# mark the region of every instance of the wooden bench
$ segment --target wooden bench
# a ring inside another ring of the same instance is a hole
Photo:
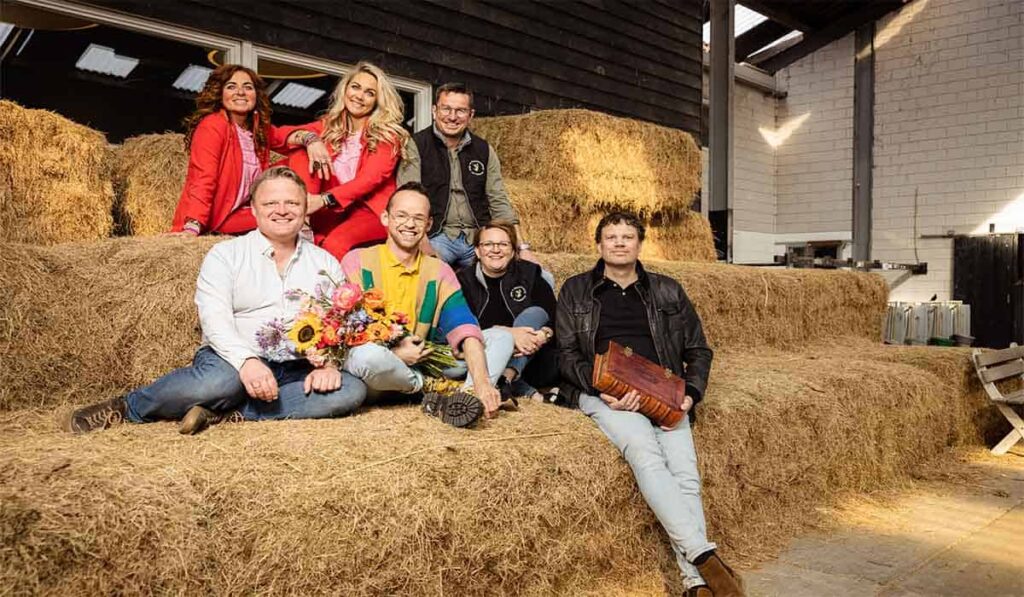
[[[1024,437],[1024,422],[1014,409],[1014,405],[1024,405],[1024,346],[1018,346],[1014,342],[1008,349],[984,352],[979,349],[972,350],[972,359],[977,373],[989,397],[1013,428],[991,451],[994,455],[1002,455]],[[996,383],[1019,378],[1023,387],[1004,394]]]

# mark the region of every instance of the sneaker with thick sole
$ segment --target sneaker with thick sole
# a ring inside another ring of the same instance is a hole
[[[444,423],[461,428],[472,426],[482,415],[484,410],[483,405],[476,396],[464,391],[456,391],[451,393],[429,392],[424,395],[422,406],[423,412],[431,416],[437,417]]]
[[[204,407],[198,405],[191,408],[182,419],[179,429],[179,433],[183,434],[192,435],[199,433],[211,425],[217,424],[223,422],[231,423],[245,421],[240,411],[234,410],[224,413],[216,413]]]
[[[66,431],[77,433],[84,433],[100,429],[105,429],[124,422],[127,412],[127,404],[124,397],[119,397],[78,409],[72,412],[65,421],[64,427]]]

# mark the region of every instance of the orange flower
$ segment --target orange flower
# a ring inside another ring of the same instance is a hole
[[[359,346],[367,343],[369,340],[367,333],[364,331],[349,335],[346,340],[346,344],[351,347]]]
[[[365,292],[362,297],[364,307],[370,311],[383,311],[387,305],[382,291],[376,287]]]
[[[370,342],[380,343],[388,341],[390,337],[390,327],[379,322],[375,322],[367,326],[366,333]]]
[[[328,324],[323,328],[321,338],[318,347],[337,346],[339,343],[339,337],[335,325]]]

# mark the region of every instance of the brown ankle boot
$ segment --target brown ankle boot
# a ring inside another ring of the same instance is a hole
[[[223,422],[233,423],[245,420],[240,411],[236,410],[230,411],[226,413],[216,413],[198,405],[191,408],[186,414],[181,421],[179,433],[191,435],[199,433],[209,426]]]
[[[707,585],[699,585],[686,590],[683,597],[715,597]]]
[[[742,579],[727,565],[721,560],[717,554],[713,554],[704,563],[697,566],[699,572],[715,597],[744,597],[745,595]]]

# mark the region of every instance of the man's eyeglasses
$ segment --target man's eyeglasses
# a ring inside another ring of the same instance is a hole
[[[467,117],[470,113],[472,109],[466,108],[453,108],[449,106],[438,106],[437,109],[439,113],[443,116],[449,116],[454,113],[459,119]]]
[[[392,213],[394,214],[389,214],[397,226],[401,226],[410,223],[417,228],[425,227],[429,218],[421,216],[404,213]]]
[[[492,241],[487,241],[479,243],[479,247],[485,251],[489,251],[493,249],[499,249],[503,251],[510,249],[512,245],[509,241],[500,241],[496,242]]]

